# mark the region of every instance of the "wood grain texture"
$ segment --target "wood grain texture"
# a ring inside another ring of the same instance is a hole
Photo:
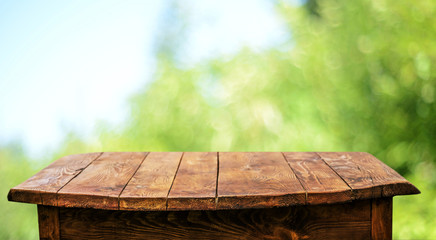
[[[119,209],[118,199],[119,195],[147,155],[147,153],[139,152],[106,152],[93,162],[80,174],[63,187],[58,193],[58,206],[67,207],[80,207],[89,208],[112,209]]]
[[[392,197],[387,198],[382,198],[372,199],[371,214],[371,235],[373,240],[388,240],[392,239]]]
[[[333,169],[344,179],[353,190],[353,198],[358,199],[388,197],[396,195],[415,194],[421,193],[420,191],[403,177],[379,160],[370,154],[359,152],[324,152],[319,154],[328,164]]]
[[[350,187],[321,159],[317,153],[305,152],[285,152],[284,155],[290,166],[303,186],[307,193],[306,204],[318,204],[329,203],[346,202],[352,200],[352,192]]]
[[[51,206],[48,206],[38,205],[37,210],[38,208],[38,220],[39,228],[40,240],[59,240],[60,238],[60,229],[59,212],[59,208]]]
[[[108,153],[73,154],[59,159],[23,183],[11,189],[8,196],[9,201],[29,202],[42,205],[127,210],[193,210],[259,208],[286,206],[304,204],[317,204],[345,202],[357,199],[367,199],[419,193],[418,189],[393,170],[370,154],[357,152],[312,153],[308,152],[281,153],[277,152],[226,152],[221,153],[211,152],[196,153],[168,152],[152,152],[144,159],[147,153]]]
[[[215,203],[216,195],[217,169],[218,163],[217,152],[186,152],[183,156],[173,184],[168,197],[167,210],[204,210],[215,209],[216,205]]]
[[[219,157],[218,196],[217,209],[259,208],[260,207],[285,206],[300,204],[305,204],[305,191],[296,177],[287,164],[282,154],[277,152],[220,152]]]
[[[87,153],[85,154],[80,154],[65,156],[52,163],[24,182],[17,186],[11,189],[8,195],[8,200],[11,201],[32,203],[50,205],[56,205],[56,193],[67,183],[77,175],[87,166],[103,153]]]
[[[120,210],[166,210],[166,203],[169,192],[177,171],[181,159],[183,154],[182,152],[151,152],[144,161],[141,166],[129,182],[120,196]]]
[[[371,234],[370,205],[370,200],[365,200],[345,204],[306,206],[299,206],[263,209],[224,210],[214,211],[178,211],[156,212],[124,211],[115,211],[88,209],[64,208],[60,209],[60,222],[62,239],[100,239],[104,237],[112,239],[253,239],[370,239]]]
[[[343,178],[346,183],[352,188],[353,195],[353,199],[363,199],[375,197],[380,197],[380,189],[374,189],[373,184],[372,178],[368,171],[364,171],[361,167],[355,163],[347,153],[331,152],[322,152],[318,153],[323,160],[339,175]],[[375,194],[378,190],[379,194]]]

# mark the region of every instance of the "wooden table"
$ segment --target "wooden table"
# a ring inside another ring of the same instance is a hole
[[[105,152],[66,156],[56,161],[26,181],[10,190],[8,200],[38,204],[40,239],[236,239],[390,239],[392,232],[392,197],[396,195],[417,194],[419,190],[396,172],[370,154],[358,152],[184,152]]]

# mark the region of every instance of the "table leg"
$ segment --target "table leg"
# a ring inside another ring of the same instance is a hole
[[[371,216],[371,232],[373,240],[388,240],[392,239],[392,197],[388,198],[382,198],[372,199]]]
[[[39,229],[40,239],[43,240],[59,240],[60,238],[59,219],[59,208],[57,207],[39,205],[37,206],[38,214]]]

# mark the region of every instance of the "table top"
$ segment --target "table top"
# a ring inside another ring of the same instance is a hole
[[[54,162],[24,182],[10,190],[7,198],[11,201],[66,207],[95,208],[113,210],[162,211],[171,210],[200,210],[262,208],[297,205],[325,204],[347,202],[359,199],[367,199],[420,193],[418,189],[396,172],[370,154],[361,152],[105,152],[72,155],[66,156]]]

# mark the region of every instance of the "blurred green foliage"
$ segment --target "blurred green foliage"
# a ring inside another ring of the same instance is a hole
[[[37,239],[38,235],[38,227],[36,209],[36,205],[23,204],[12,202],[8,202],[6,196],[10,188],[17,185],[36,172],[41,166],[37,163],[35,164],[39,167],[32,168],[33,164],[23,152],[19,144],[8,144],[8,145],[0,147],[0,192],[2,196],[0,198],[0,207],[1,211],[0,222],[0,239]]]
[[[191,67],[181,67],[170,52],[177,48],[166,46],[158,55],[158,64],[153,81],[130,98],[130,118],[121,126],[100,125],[96,132],[101,138],[90,143],[70,134],[62,148],[49,159],[53,160],[62,155],[91,151],[277,151],[363,151],[372,153],[409,179],[423,192],[420,196],[394,197],[394,237],[403,239],[436,238],[436,170],[436,107],[435,103],[436,61],[436,2],[429,0],[418,1],[368,0],[340,1],[332,0],[312,0],[300,6],[295,6],[285,1],[277,3],[277,11],[287,23],[292,37],[285,45],[260,52],[244,49],[230,58],[218,57]],[[36,237],[35,207],[6,202],[4,198],[0,202],[3,214],[0,226],[0,239],[12,239]],[[24,180],[41,167],[10,145],[0,149],[0,177],[3,182],[1,191],[5,197],[9,188]]]

